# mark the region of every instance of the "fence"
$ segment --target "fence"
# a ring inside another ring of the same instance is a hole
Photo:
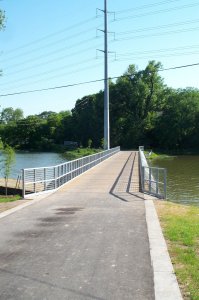
[[[156,197],[166,199],[166,193],[167,183],[166,181],[167,173],[165,168],[151,167],[148,164],[146,158],[144,154],[144,147],[140,145],[139,150],[139,158],[140,172],[141,186],[142,192],[147,193]]]
[[[113,155],[120,151],[120,147],[117,147],[91,155],[78,159],[54,166],[34,168],[22,169],[22,183],[23,197],[30,195],[57,189],[61,186],[65,184],[69,181],[83,173]]]

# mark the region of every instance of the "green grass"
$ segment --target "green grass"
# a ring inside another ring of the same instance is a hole
[[[21,198],[21,196],[20,195],[16,195],[10,196],[10,195],[6,197],[7,196],[0,195],[0,203],[13,202],[14,201],[22,199]]]
[[[63,154],[66,159],[69,160],[73,160],[86,156],[98,153],[99,152],[103,150],[101,149],[85,148],[79,148],[74,150],[68,151],[67,151]]]
[[[164,202],[158,202],[156,206],[160,219],[161,224],[166,239],[168,243],[171,259],[174,265],[175,272],[181,287],[184,295],[184,299],[199,300],[199,208],[191,206],[186,206]]]
[[[162,154],[160,153],[151,151],[153,152],[149,155],[150,151],[146,151],[148,150],[144,151],[145,155],[147,159],[152,160],[158,158],[170,158],[171,156],[166,154]]]

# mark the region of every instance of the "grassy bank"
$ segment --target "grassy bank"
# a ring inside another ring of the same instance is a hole
[[[99,152],[104,150],[100,149],[86,148],[85,148],[80,148],[73,150],[64,152],[63,155],[67,160],[72,160],[80,158],[86,156],[98,153]]]
[[[185,206],[171,203],[163,201],[156,201],[155,204],[160,220],[164,235],[166,239],[168,246],[169,251],[171,258],[182,292],[184,299],[199,300],[199,208],[192,206]]]
[[[16,195],[10,196],[12,195],[7,196],[7,197],[3,195],[0,195],[0,203],[4,203],[11,202],[18,200],[22,199],[21,198],[21,196],[20,195]]]
[[[174,155],[169,155],[157,152],[149,151],[145,150],[147,151],[144,151],[145,155],[147,159],[151,160],[159,158],[169,158],[173,156]]]
[[[193,151],[189,150],[177,150],[179,151],[172,150],[174,151],[168,150],[155,150],[154,148],[154,151],[149,150],[145,150],[144,152],[146,157],[150,160],[158,158],[170,158],[179,155],[199,155],[199,151],[197,150]]]

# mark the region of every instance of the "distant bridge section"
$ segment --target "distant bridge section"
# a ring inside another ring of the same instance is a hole
[[[143,193],[146,193],[154,196],[160,198],[166,199],[167,179],[167,172],[165,168],[152,167],[148,165],[148,163],[144,153],[144,147],[140,145],[139,149],[139,153],[140,163],[139,161],[140,169],[141,189]]]
[[[25,198],[31,195],[45,192],[54,191],[58,189],[65,184],[74,178],[80,175],[120,151],[120,147],[116,147],[114,148],[81,158],[54,166],[43,167],[22,169],[22,183],[23,197]]]

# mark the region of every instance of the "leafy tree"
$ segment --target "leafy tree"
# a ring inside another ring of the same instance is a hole
[[[0,30],[2,30],[5,26],[5,12],[0,9]]]
[[[155,130],[157,146],[164,148],[171,149],[186,149],[190,147],[196,147],[198,138],[198,127],[199,105],[199,90],[190,88],[188,88],[183,90],[181,89],[174,91],[169,95],[164,108],[161,115],[156,120]]]
[[[57,114],[55,112],[51,111],[45,111],[37,115],[39,118],[44,119],[48,119],[49,116],[53,114]]]
[[[13,107],[7,107],[9,108],[4,108],[1,113],[0,118],[0,122],[4,124],[7,124],[11,122],[16,122],[24,118],[23,116],[23,112],[22,109],[19,108],[15,109],[11,108]]]
[[[13,148],[8,145],[5,145],[1,151],[2,151],[3,159],[2,157],[1,164],[1,171],[3,174],[5,181],[5,195],[7,196],[8,179],[10,174],[11,168],[13,164],[15,161],[15,153],[13,149]]]
[[[153,112],[158,112],[162,107],[164,100],[163,96],[164,86],[162,78],[158,75],[158,71],[161,65],[153,61],[151,61],[144,70],[138,71],[134,65],[130,65],[126,73],[117,80],[116,84],[111,87],[110,92],[110,99],[111,107],[110,105],[111,131],[111,139],[116,139],[118,144],[124,147],[136,147],[142,142],[145,137],[145,129],[149,115]]]

